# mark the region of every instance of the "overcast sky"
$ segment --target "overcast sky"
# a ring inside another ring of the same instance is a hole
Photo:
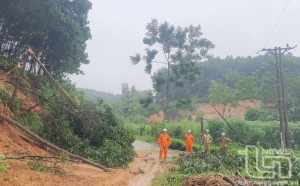
[[[204,39],[205,37],[217,46],[209,52],[216,57],[225,58],[228,54],[234,57],[241,56],[257,56],[256,52],[264,48],[285,47],[287,43],[291,46],[300,45],[300,0],[294,0],[188,0],[97,0],[89,0],[93,5],[88,15],[92,35],[92,39],[87,42],[87,51],[90,61],[90,65],[82,65],[81,68],[86,75],[70,76],[70,79],[75,83],[77,87],[93,89],[99,91],[103,91],[120,95],[122,83],[128,83],[130,87],[134,84],[138,90],[143,90],[152,89],[152,84],[150,75],[144,73],[145,62],[142,62],[137,65],[132,65],[129,57],[138,53],[144,54],[144,49],[148,46],[143,44],[142,40],[146,32],[146,24],[150,22],[152,17],[158,19],[159,24],[166,21],[170,24],[183,27],[191,25],[201,25]],[[287,3],[287,6],[278,24],[271,37],[270,36]],[[290,50],[296,56],[300,56],[300,49]],[[153,72],[163,66],[160,64],[154,64]]]

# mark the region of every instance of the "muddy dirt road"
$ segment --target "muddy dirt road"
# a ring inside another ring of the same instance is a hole
[[[136,156],[134,160],[129,166],[129,171],[135,173],[133,174],[137,174],[136,176],[129,180],[129,186],[146,186],[150,185],[151,181],[155,175],[156,172],[164,170],[169,165],[172,163],[171,160],[173,156],[177,155],[182,151],[180,151],[169,149],[168,154],[168,156],[166,160],[160,160],[158,157],[159,150],[159,146],[155,143],[151,144],[144,142],[136,140],[133,144],[134,147],[137,154],[137,158]]]

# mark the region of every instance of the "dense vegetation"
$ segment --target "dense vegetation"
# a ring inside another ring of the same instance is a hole
[[[257,99],[261,100],[265,103],[276,103],[276,73],[274,56],[267,54],[254,57],[238,57],[234,58],[229,56],[225,59],[215,58],[209,60],[201,63],[196,64],[201,67],[201,75],[197,76],[195,82],[191,83],[186,81],[183,88],[179,88],[172,84],[170,88],[170,100],[176,100],[186,98],[190,98],[191,96],[195,96],[199,99],[208,98],[210,92],[208,91],[211,86],[212,81],[226,86],[233,90],[235,94],[235,99],[243,100],[244,99]],[[300,74],[298,70],[300,65],[300,58],[292,56],[290,53],[283,57],[283,71],[287,93],[291,95],[288,96],[290,103],[291,101],[295,104],[298,104],[298,95],[294,95],[297,92],[296,87]],[[166,85],[157,90],[155,86],[153,87],[157,93],[157,99],[162,101],[166,89]],[[166,69],[162,68],[153,75],[152,79],[155,79],[159,73],[166,77]]]
[[[102,100],[97,98],[93,101],[86,99],[66,77],[66,74],[83,73],[79,68],[81,64],[89,64],[88,56],[85,52],[87,39],[91,39],[91,35],[87,19],[88,12],[93,5],[87,0],[34,0],[30,1],[16,0],[3,0],[0,6],[0,67],[6,74],[10,76],[10,80],[22,87],[20,91],[27,96],[33,97],[36,101],[41,103],[40,112],[33,112],[33,108],[26,108],[25,100],[14,96],[12,87],[7,84],[0,89],[0,100],[6,102],[18,120],[34,132],[54,144],[72,153],[86,157],[109,166],[125,166],[133,157],[134,153],[132,145],[134,138],[123,126],[121,121],[117,118],[110,106]],[[46,76],[40,65],[36,64],[34,58],[27,53],[28,47],[32,48],[37,57],[65,91],[72,101],[61,94]]]
[[[2,0],[0,4],[0,54],[8,60],[8,62],[14,66],[24,57],[29,46],[32,48],[43,63],[47,64],[46,67],[51,74],[62,75],[70,73],[83,73],[79,68],[81,64],[89,64],[88,56],[85,52],[86,46],[86,41],[92,37],[88,26],[87,15],[93,5],[87,0],[33,0],[29,1],[17,0]],[[42,73],[38,66],[35,67],[31,66],[28,70],[31,72]]]
[[[208,128],[213,139],[211,146],[211,152],[209,156],[201,152],[200,139],[200,128],[199,123],[189,121],[185,119],[179,122],[169,122],[165,124],[171,137],[171,144],[170,148],[185,151],[185,144],[183,137],[187,130],[191,129],[195,139],[193,146],[194,153],[182,153],[177,157],[173,158],[174,164],[170,169],[157,175],[152,182],[152,185],[181,185],[186,177],[202,173],[215,173],[227,175],[247,175],[245,168],[245,155],[239,154],[239,150],[245,150],[245,147],[239,138],[222,119],[217,119],[209,120],[204,123],[204,129]],[[274,149],[280,149],[280,135],[278,122],[274,121],[263,122],[261,121],[245,121],[244,119],[229,117],[228,121],[237,133],[240,135],[247,145],[253,145],[259,148],[258,164],[262,166],[261,150]],[[291,169],[292,173],[292,177],[285,181],[292,181],[287,185],[299,185],[291,182],[300,180],[300,162],[298,161],[300,140],[300,135],[299,122],[295,123],[289,123],[293,144],[293,153],[278,154],[274,151],[271,156],[285,156],[291,159],[292,165]],[[137,139],[148,141],[157,141],[158,137],[161,132],[161,124],[141,125],[143,124],[125,124],[135,134]],[[228,146],[229,151],[228,155],[223,155],[219,153],[219,143],[217,139],[221,137],[221,132],[225,132],[227,137],[233,140]],[[256,168],[256,155],[254,150],[249,151],[248,169],[251,175],[263,176]],[[287,171],[289,170],[288,161],[281,160],[282,169],[280,170],[282,174],[287,176]],[[282,179],[276,176],[274,179],[268,179],[264,181],[277,181]],[[279,171],[276,167],[273,171]],[[272,159],[268,159],[269,164]]]
[[[247,145],[258,145],[264,148],[280,148],[281,144],[280,139],[279,125],[278,121],[247,121],[243,119],[232,117],[227,119],[231,126]],[[200,134],[200,124],[196,122],[192,122],[187,120],[188,119],[184,119],[179,122],[169,122],[165,124],[171,137],[175,140],[171,147],[175,149],[184,150],[185,144],[182,139],[187,130],[191,130],[195,138],[195,150],[198,150],[199,144],[201,139]],[[219,119],[214,119],[204,122],[204,128],[209,129],[211,134],[213,138],[213,144],[218,145],[218,141],[216,139],[220,137],[222,132],[225,132],[227,136],[237,143],[243,144],[240,139],[223,120]],[[158,137],[161,132],[161,124],[153,124],[149,125],[128,123],[126,125],[129,130],[134,134],[141,138],[141,136],[152,136],[154,137],[149,139],[156,141]],[[292,145],[293,148],[297,148],[300,147],[300,133],[299,122],[294,123],[290,121],[289,125],[291,137]]]
[[[27,108],[27,110],[25,100],[16,97],[10,107],[10,108],[21,123],[40,136],[54,144],[72,153],[89,158],[96,162],[109,166],[124,166],[133,158],[134,154],[132,143],[134,139],[130,132],[124,127],[122,123],[115,115],[111,107],[101,100],[95,103],[85,98],[82,92],[77,91],[75,86],[67,79],[62,79],[57,77],[58,82],[67,93],[78,106],[76,107],[69,102],[66,98],[61,96],[61,94],[49,80],[46,76],[35,74],[26,71],[22,79],[21,84],[25,89],[19,89],[24,94],[31,97],[32,93],[27,90],[33,90],[36,102],[42,102],[42,109],[38,112],[34,112]],[[0,100],[4,102],[9,102],[12,96],[12,87],[8,85],[0,88]],[[18,74],[21,69],[17,68],[12,71],[10,71],[11,75]],[[36,92],[39,96],[36,97]]]
[[[187,175],[191,176],[196,174],[205,173],[213,173],[228,175],[240,175],[238,174],[246,175],[245,170],[245,160],[244,155],[237,154],[236,152],[226,155],[221,155],[215,151],[212,151],[210,155],[208,156],[198,151],[197,152],[185,154],[183,153],[178,156],[175,160],[175,167],[171,168],[162,178],[159,174],[153,181],[153,183],[158,183],[162,185],[182,185],[183,182]],[[289,167],[288,165],[288,161],[281,160],[282,169],[274,169],[276,175],[274,178],[258,179],[251,179],[251,181],[261,182],[263,181],[271,185],[285,185],[294,186],[298,185],[299,180],[300,168],[300,163],[295,155],[291,154],[292,155],[285,155],[286,158],[290,158],[291,161],[294,162],[291,168],[291,179],[284,179],[277,176],[280,170],[281,175],[288,176]],[[257,158],[254,151],[253,151],[248,154],[248,173],[253,176],[270,176],[271,178],[272,173],[263,173],[262,169],[260,171],[256,169],[256,163],[258,163],[259,167],[263,164],[260,153]],[[267,163],[272,164],[270,163],[276,159],[268,159]],[[279,154],[273,153],[274,157]]]

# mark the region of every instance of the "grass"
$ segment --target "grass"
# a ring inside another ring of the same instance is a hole
[[[183,181],[184,181],[184,175],[175,173],[171,171],[167,170],[167,171],[157,173],[153,179],[152,178],[151,185],[149,186],[158,186],[156,185],[165,186],[181,186]]]
[[[0,154],[0,172],[2,172],[7,169],[8,165],[3,161],[7,158],[2,154]]]
[[[2,162],[0,162],[0,172],[2,172],[8,168],[6,167],[8,167],[6,163]]]

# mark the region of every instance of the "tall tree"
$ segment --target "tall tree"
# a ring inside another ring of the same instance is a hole
[[[81,64],[89,64],[88,56],[85,52],[86,46],[86,41],[91,38],[90,30],[88,26],[87,15],[92,5],[88,0],[32,0],[28,1],[20,0],[2,0],[0,3],[0,54],[6,57],[13,62],[19,61],[26,52],[29,46],[33,49],[42,62],[46,64],[48,71],[56,75],[62,75],[65,73],[82,73],[79,68]],[[36,67],[29,70],[35,71]]]
[[[207,52],[215,46],[208,40],[204,38],[201,38],[203,34],[201,31],[201,25],[195,26],[192,25],[188,27],[175,27],[167,22],[162,23],[158,23],[158,19],[152,19],[152,21],[146,25],[147,33],[142,42],[152,48],[145,48],[146,54],[142,58],[146,63],[145,72],[151,75],[152,64],[156,62],[159,63],[163,63],[167,65],[167,78],[162,80],[163,76],[159,78],[154,79],[156,86],[160,86],[166,83],[166,88],[165,103],[163,121],[163,128],[164,126],[165,116],[168,108],[169,92],[169,85],[170,81],[175,83],[178,87],[183,85],[182,79],[188,78],[192,81],[195,80],[195,76],[200,74],[200,69],[194,63],[199,62],[204,58],[208,58],[212,57]],[[138,64],[141,60],[141,56],[138,52],[135,56],[130,56],[133,65]],[[165,60],[164,62],[154,60],[159,51],[163,53]],[[171,68],[174,73],[174,77],[170,78],[170,72]],[[158,47],[158,50],[154,49]]]
[[[237,100],[245,100],[249,99],[252,101],[256,101],[254,100],[258,98],[258,93],[259,89],[257,85],[257,78],[253,76],[250,76],[246,77],[242,75],[235,71],[229,70],[226,75],[228,80],[229,80],[233,81],[234,85],[234,92]]]
[[[222,114],[224,118],[224,114],[226,107],[226,105],[229,103],[233,105],[236,105],[237,103],[236,97],[234,96],[233,89],[232,89],[224,84],[220,79],[216,80],[211,80],[211,84],[208,90],[209,94],[209,98],[211,103],[214,104],[221,104],[222,106]]]

